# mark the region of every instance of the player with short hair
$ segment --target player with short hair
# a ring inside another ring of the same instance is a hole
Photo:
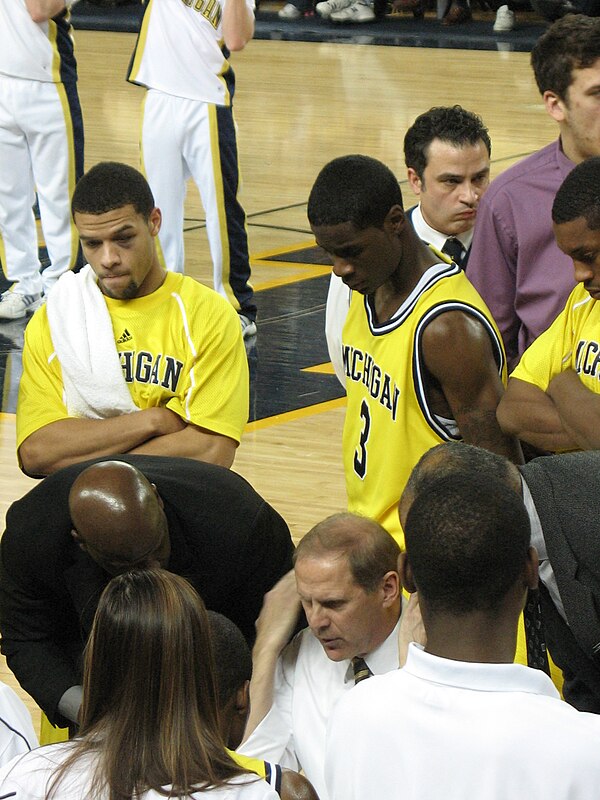
[[[44,306],[27,327],[17,410],[17,449],[23,470],[40,477],[67,465],[95,457],[127,452],[155,455],[177,455],[231,466],[248,416],[248,366],[238,318],[232,307],[212,290],[189,277],[165,271],[159,262],[155,243],[163,218],[142,175],[127,165],[103,161],[92,169],[80,180],[73,197],[73,215],[89,265],[78,274],[65,274]]]
[[[563,310],[549,328],[532,343],[511,375],[506,394],[498,408],[498,418],[504,430],[514,433],[537,448],[552,451],[600,449],[600,306],[596,306],[600,297],[600,156],[581,162],[566,178],[557,193],[552,210],[552,216],[557,245],[572,261],[577,284],[569,296]]]
[[[479,202],[489,183],[491,144],[488,132],[480,117],[458,105],[432,108],[418,116],[405,135],[404,150],[409,184],[419,200],[418,204],[407,210],[406,215],[420,238],[446,255],[464,269],[468,261]],[[326,308],[326,333],[329,355],[340,383],[345,384],[341,354],[342,331],[351,300],[351,292],[336,275],[332,272]]]
[[[330,800],[413,797],[425,800],[477,798],[483,800],[526,796],[532,800],[595,799],[600,775],[597,753],[600,742],[600,717],[580,713],[562,701],[550,678],[540,670],[513,663],[519,618],[529,590],[537,588],[539,556],[530,543],[529,515],[518,493],[484,472],[468,472],[433,479],[414,498],[405,523],[406,551],[400,554],[401,585],[418,596],[425,630],[424,646],[411,641],[404,668],[367,680],[340,698],[334,709],[328,731],[325,774]]]
[[[343,332],[342,351],[348,400],[343,437],[344,466],[349,510],[375,519],[403,543],[396,507],[408,476],[419,457],[436,443],[461,438],[518,460],[522,458],[517,440],[501,432],[495,414],[506,377],[504,353],[498,331],[484,303],[457,264],[447,262],[418,238],[403,209],[401,191],[395,175],[383,164],[366,156],[355,155],[338,158],[326,165],[317,178],[309,197],[308,217],[318,244],[332,256],[334,271],[354,293]]]

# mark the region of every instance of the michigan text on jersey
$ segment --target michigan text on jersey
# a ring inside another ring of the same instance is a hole
[[[343,366],[346,376],[354,382],[362,382],[368,390],[371,397],[379,401],[381,405],[389,410],[393,421],[396,419],[400,390],[391,375],[381,369],[375,362],[372,356],[368,353],[348,345],[342,345]]]
[[[160,354],[155,355],[146,351],[121,351],[119,357],[125,380],[128,384],[134,382],[148,384],[159,385],[175,393],[184,363],[171,356]]]

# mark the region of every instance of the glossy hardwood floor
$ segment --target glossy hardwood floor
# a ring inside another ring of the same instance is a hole
[[[357,151],[382,159],[403,179],[405,173],[402,146],[404,133],[417,115],[432,106],[458,103],[481,114],[489,128],[493,143],[493,174],[552,140],[558,133],[543,108],[532,75],[527,54],[265,41],[256,41],[232,58],[237,77],[236,110],[244,185],[242,198],[248,215],[255,290],[260,291],[277,284],[303,280],[312,270],[300,264],[276,265],[260,255],[312,242],[305,215],[305,201],[318,170],[332,157]],[[252,422],[236,456],[235,468],[284,515],[297,539],[322,518],[345,507],[340,441],[344,412],[341,400]],[[135,38],[132,34],[78,32],[77,37],[81,97],[86,127],[86,167],[104,159],[119,160],[138,166],[139,109],[144,90],[127,84],[125,77]],[[35,483],[19,472],[14,453],[14,416],[0,413],[0,514]],[[186,212],[188,273],[210,284],[211,268],[198,193],[190,186]],[[13,682],[2,664],[0,678]],[[259,326],[258,342],[270,333]],[[406,203],[414,201],[407,189]],[[281,308],[282,317],[292,310]]]

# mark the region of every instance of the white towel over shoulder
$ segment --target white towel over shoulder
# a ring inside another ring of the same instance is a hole
[[[110,315],[91,266],[87,265],[77,274],[66,272],[53,288],[47,299],[47,311],[51,335],[56,353],[61,365],[67,410],[73,416],[100,419],[130,413],[139,410],[133,401],[124,378],[115,344]]]

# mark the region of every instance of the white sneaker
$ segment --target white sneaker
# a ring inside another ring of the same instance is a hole
[[[293,4],[288,2],[278,11],[278,17],[281,19],[287,20],[289,21],[299,19],[302,15],[301,11]]]
[[[514,30],[515,20],[515,13],[509,9],[507,5],[502,5],[498,9],[493,27],[493,32],[508,32]]]
[[[24,295],[20,294],[15,291],[8,291],[0,296],[0,320],[11,319],[20,319],[32,313],[42,305],[42,299],[40,294],[28,295]]]
[[[257,328],[256,323],[243,314],[239,314],[242,332],[243,339],[246,339],[256,335],[257,333]]]
[[[333,12],[330,16],[331,20],[337,23],[361,23],[370,22],[375,20],[375,14],[373,8],[362,0],[358,0],[343,10],[337,12]]]
[[[352,4],[352,0],[325,0],[316,4],[316,12],[324,19],[328,19],[333,12],[337,12],[347,8]]]

